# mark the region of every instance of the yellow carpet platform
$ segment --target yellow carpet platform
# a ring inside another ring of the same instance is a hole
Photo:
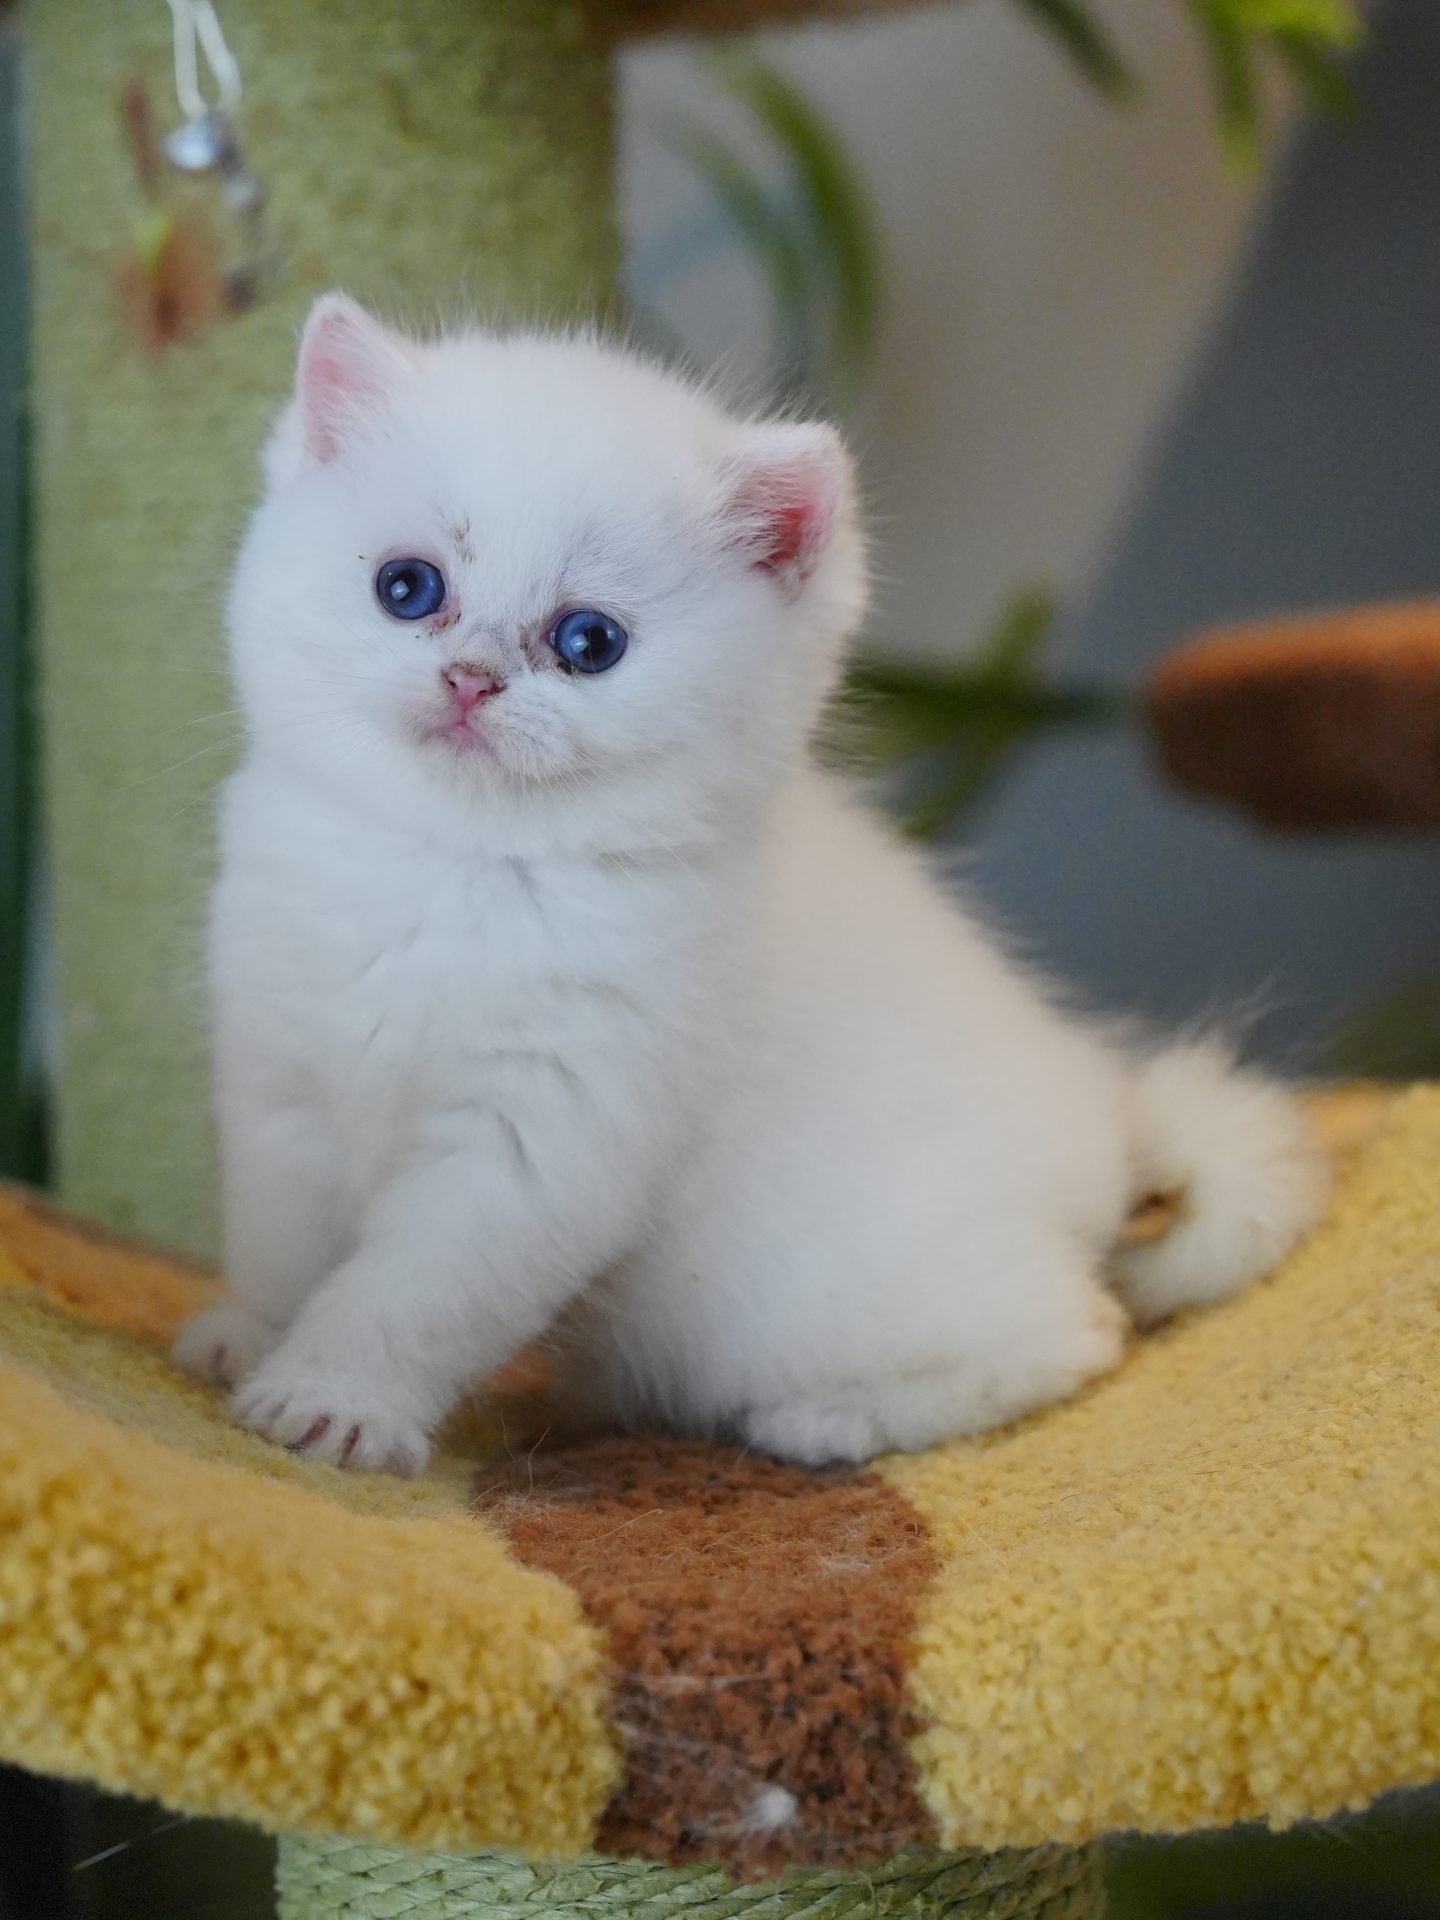
[[[204,1813],[236,1816],[280,1833],[283,1914],[1086,1914],[1096,1911],[1095,1836],[1323,1816],[1440,1774],[1440,1091],[1335,1094],[1317,1105],[1341,1167],[1329,1220],[1276,1275],[1244,1296],[1137,1343],[1119,1373],[1074,1402],[1008,1431],[860,1471],[808,1472],[660,1438],[536,1444],[544,1412],[515,1393],[453,1434],[426,1478],[407,1483],[307,1464],[230,1427],[215,1400],[168,1369],[164,1342],[214,1282],[201,1272],[96,1235],[16,1190],[0,1191],[0,1757]]]

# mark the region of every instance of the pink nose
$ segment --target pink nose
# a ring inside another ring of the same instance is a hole
[[[460,715],[467,716],[473,708],[502,690],[503,682],[488,674],[475,672],[456,666],[445,669],[444,678],[451,690]]]

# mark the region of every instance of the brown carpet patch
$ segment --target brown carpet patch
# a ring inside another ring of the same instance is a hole
[[[0,1182],[0,1244],[13,1267],[57,1305],[104,1325],[115,1326],[155,1345],[165,1345],[188,1316],[215,1295],[215,1271],[202,1263],[107,1230],[18,1185]]]
[[[504,1531],[519,1559],[567,1581],[608,1636],[618,1675],[615,1718],[627,1748],[628,1778],[604,1817],[597,1843],[602,1850],[681,1863],[717,1857],[742,1874],[764,1877],[796,1861],[853,1866],[932,1834],[907,1755],[906,1649],[918,1599],[936,1564],[924,1524],[898,1493],[863,1470],[809,1471],[699,1443],[641,1437],[595,1440],[515,1462],[481,1487],[478,1508]]]

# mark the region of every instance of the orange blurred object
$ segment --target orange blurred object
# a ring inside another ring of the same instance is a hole
[[[1308,831],[1349,828],[1415,830],[1440,826],[1440,599],[1359,608],[1309,617],[1276,618],[1203,633],[1163,660],[1151,675],[1145,694],[1146,717],[1161,767],[1178,784],[1229,803],[1269,826]]]

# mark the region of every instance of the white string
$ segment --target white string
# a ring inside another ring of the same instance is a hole
[[[212,110],[204,98],[199,79],[197,50],[202,51],[218,92],[216,108],[224,117],[232,115],[241,97],[242,87],[240,69],[226,42],[212,0],[169,0],[173,23],[175,79],[177,95],[186,120],[199,120]]]

